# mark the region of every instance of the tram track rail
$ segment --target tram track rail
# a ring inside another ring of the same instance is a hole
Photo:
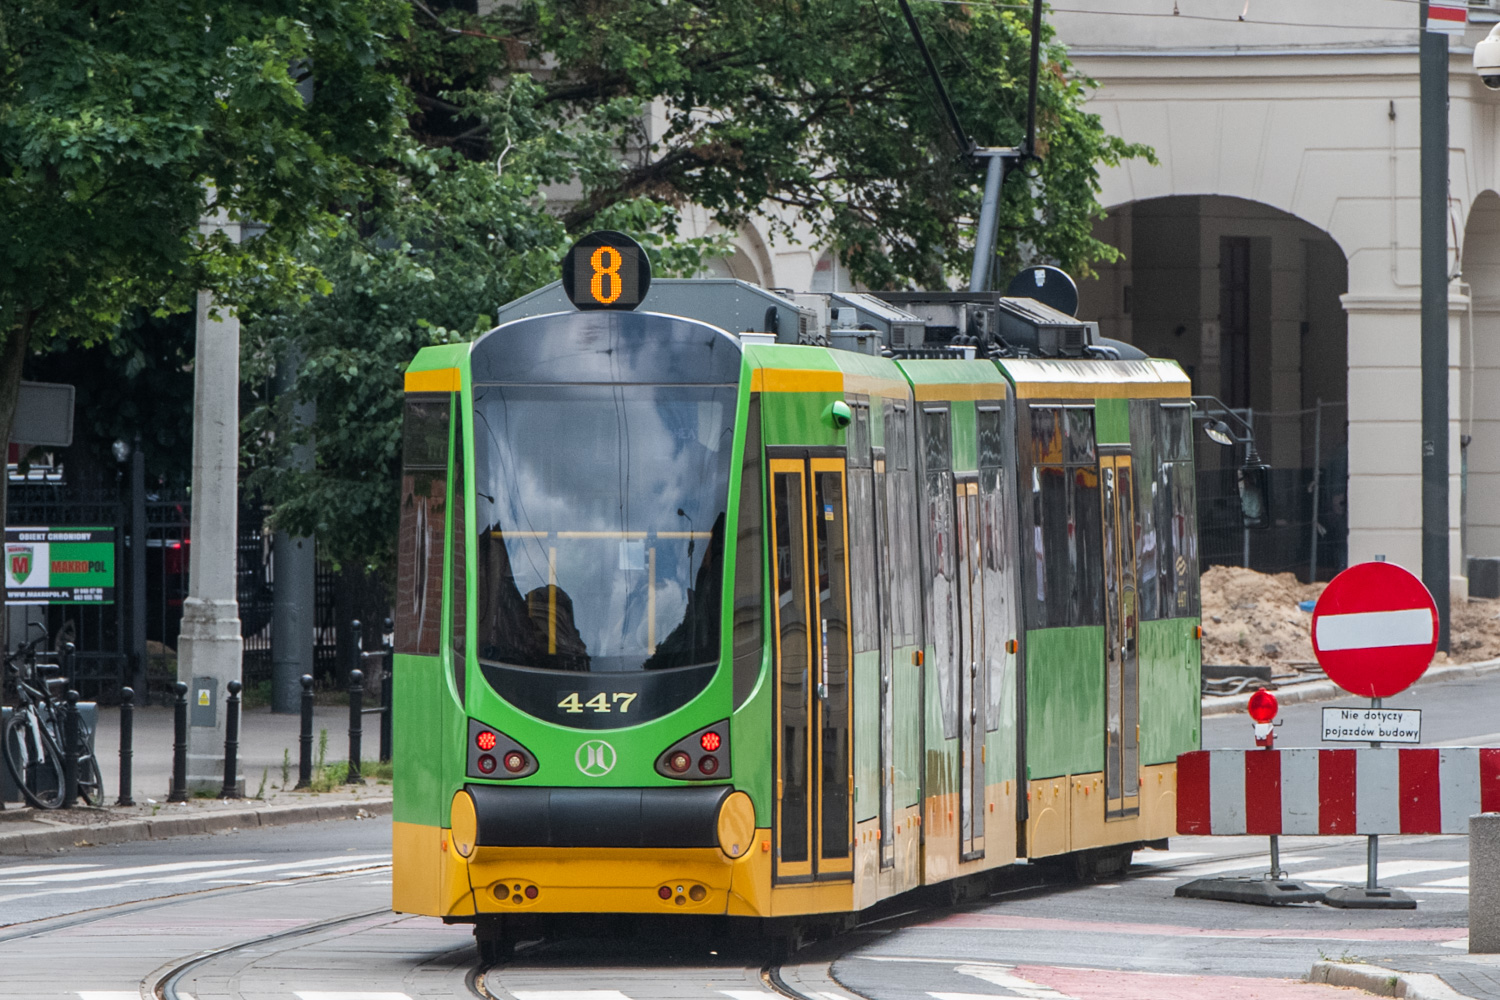
[[[899,898],[874,907],[848,929],[774,960],[759,962],[759,978],[768,990],[792,1000],[824,1000],[817,992],[800,989],[796,971],[828,966],[841,955],[865,941],[869,932],[882,932],[922,922],[942,914],[990,905],[1000,900],[1046,894],[1080,884],[1074,879],[1044,874],[1040,866],[1019,866],[1008,873],[1019,880],[958,902]],[[141,980],[142,996],[160,1000],[183,1000],[182,985],[195,973],[217,962],[272,945],[301,946],[297,943],[349,924],[393,914],[387,905],[341,914],[168,960]],[[189,901],[207,898],[229,899],[297,883],[355,879],[389,869],[388,862],[352,871],[308,875],[266,883],[198,889],[145,900],[137,900],[0,928],[0,944],[70,929],[118,916],[161,910]],[[469,966],[461,978],[470,996],[490,1000],[507,995],[501,979],[507,970],[524,969],[528,958],[539,958],[569,940],[560,936],[524,942],[511,959],[489,965],[474,959],[454,964]],[[1187,869],[1211,859],[1189,857],[1176,862],[1145,867],[1115,877],[1123,880]],[[1223,864],[1262,856],[1260,849],[1213,856],[1212,863]],[[597,975],[593,969],[553,967],[562,979]],[[673,972],[695,977],[711,968],[684,964]],[[1318,849],[1311,845],[1286,851],[1295,854]]]

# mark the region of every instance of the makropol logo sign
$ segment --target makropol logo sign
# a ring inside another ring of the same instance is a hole
[[[613,747],[603,740],[588,740],[580,746],[575,754],[575,762],[579,770],[585,775],[591,777],[602,777],[612,770],[616,762],[616,753]]]
[[[5,532],[4,559],[5,603],[26,605],[61,604],[113,604],[115,580],[115,533],[113,528],[91,527],[6,527]]]

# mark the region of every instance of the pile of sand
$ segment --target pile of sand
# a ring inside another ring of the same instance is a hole
[[[1311,612],[1299,610],[1299,602],[1315,601],[1327,584],[1301,584],[1292,573],[1269,575],[1238,567],[1211,566],[1202,578],[1203,662],[1207,664],[1271,665],[1276,673],[1294,673],[1297,667],[1316,664],[1310,640]],[[1468,663],[1500,657],[1500,601],[1473,598],[1452,607],[1451,662]],[[1435,662],[1449,662],[1449,656],[1439,652]]]

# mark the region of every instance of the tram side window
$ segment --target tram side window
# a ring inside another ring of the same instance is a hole
[[[1028,569],[1028,602],[1032,620],[1045,627],[1094,625],[1102,622],[1102,545],[1099,483],[1092,407],[1031,406],[1030,411],[1030,437],[1032,553]]]
[[[734,593],[733,648],[733,700],[736,707],[744,703],[753,690],[762,666],[764,602],[762,536],[763,500],[760,412],[760,396],[753,393],[749,402],[741,474]]]
[[[1199,565],[1191,415],[1190,404],[1159,404],[1158,418],[1160,453],[1155,515],[1161,542],[1159,573],[1162,582],[1161,613],[1163,617],[1187,617],[1199,614],[1198,581]]]
[[[893,642],[900,647],[918,643],[916,622],[918,573],[914,534],[915,522],[911,517],[892,516],[890,520],[893,569],[891,579]],[[888,501],[890,512],[917,510],[908,407],[903,403],[887,400],[884,406]]]
[[[1159,563],[1161,544],[1157,514],[1156,497],[1160,491],[1158,465],[1160,452],[1157,423],[1159,404],[1153,400],[1131,400],[1129,406],[1130,437],[1135,478],[1135,512],[1138,543],[1137,562],[1139,578],[1138,591],[1140,620],[1154,620],[1162,617],[1160,596],[1161,586]]]
[[[878,651],[880,631],[877,601],[878,586],[875,544],[872,455],[869,428],[869,405],[867,401],[850,398],[853,419],[849,429],[847,444],[850,556],[850,574],[853,603],[853,635],[855,652]]]
[[[461,413],[454,413],[454,438],[453,485],[449,495],[453,498],[452,529],[450,535],[452,594],[451,642],[455,688],[461,700],[465,697],[466,663],[467,581],[465,547],[465,510],[466,494],[464,474],[464,421]]]
[[[926,521],[928,600],[926,620],[933,651],[945,739],[955,737],[959,730],[956,668],[959,652],[959,639],[954,627],[958,599],[954,510],[954,478],[951,469],[951,434],[948,409],[930,406],[923,409],[921,422],[923,455],[922,469],[923,499]]]
[[[436,655],[440,652],[444,537],[447,506],[447,481],[451,402],[450,394],[407,397],[403,425],[403,469],[401,490],[395,625],[397,653]]]

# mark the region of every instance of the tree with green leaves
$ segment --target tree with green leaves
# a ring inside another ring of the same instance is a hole
[[[320,550],[343,569],[388,576],[393,572],[404,370],[421,347],[473,339],[492,327],[497,307],[554,279],[570,235],[545,196],[546,187],[604,171],[616,162],[622,123],[636,120],[640,108],[626,98],[567,121],[552,116],[538,84],[527,74],[512,74],[484,90],[447,95],[511,142],[497,161],[470,159],[453,147],[409,142],[401,154],[373,169],[378,182],[367,200],[348,206],[334,227],[309,232],[297,250],[327,284],[326,293],[289,308],[270,297],[253,311],[245,327],[246,377],[267,384],[278,365],[295,359],[295,390],[276,398],[262,393],[246,416],[242,439],[252,471],[246,484],[273,508],[272,526],[296,535],[317,535]],[[618,200],[598,217],[603,224],[641,234],[658,274],[690,274],[701,267],[704,256],[725,249],[717,239],[672,239],[662,234],[675,228],[673,211],[647,198]],[[313,469],[298,469],[287,460],[291,450],[310,440],[317,446]],[[311,425],[297,423],[296,403],[315,403]]]
[[[687,204],[705,205],[729,232],[753,216],[786,236],[800,220],[840,253],[859,279],[874,287],[906,283],[936,288],[968,270],[982,175],[953,141],[893,0],[739,1],[708,5],[688,0],[528,0],[477,13],[477,3],[415,2],[413,27],[390,63],[410,93],[410,142],[402,155],[380,165],[376,194],[347,210],[336,229],[310,234],[300,252],[329,283],[329,294],[291,311],[268,304],[247,327],[247,346],[263,374],[291,352],[299,358],[296,392],[280,400],[263,399],[247,419],[253,486],[274,506],[273,524],[294,534],[314,534],[336,562],[389,573],[395,524],[402,370],[420,346],[473,338],[490,326],[495,307],[555,277],[555,263],[571,238],[594,228],[620,228],[648,241],[658,273],[693,273],[723,242],[679,240],[676,209]],[[1041,257],[1078,271],[1116,252],[1092,238],[1098,165],[1147,152],[1109,135],[1082,106],[1090,84],[1072,74],[1062,48],[1049,40],[1043,47],[1037,157],[1011,178],[1001,220],[1001,258]],[[1015,144],[1024,129],[1030,38],[1017,10],[918,2],[918,14],[962,118],[981,144]],[[310,432],[318,447],[315,469],[291,472],[284,456]],[[292,405],[315,400],[317,420],[305,431],[291,419]],[[554,205],[546,192],[567,193]]]
[[[0,7],[0,442],[9,440],[23,362],[31,352],[63,340],[93,345],[110,339],[127,315],[188,312],[199,289],[212,290],[226,309],[275,289],[294,296],[312,277],[291,248],[304,232],[324,224],[331,207],[356,196],[363,182],[363,164],[387,151],[402,122],[401,89],[389,69],[388,52],[408,29],[409,9],[402,0],[138,0],[107,6],[74,0],[38,0]],[[200,219],[214,215],[264,226],[264,235],[239,245],[200,229]],[[309,104],[307,81],[315,65],[317,86]]]
[[[892,0],[522,0],[479,14],[418,4],[404,75],[417,83],[415,128],[429,144],[449,144],[476,158],[499,158],[513,139],[443,93],[521,69],[542,69],[543,105],[559,118],[592,114],[625,97],[655,104],[660,118],[637,120],[630,142],[611,170],[583,179],[581,196],[562,213],[569,231],[585,231],[611,205],[636,198],[705,206],[727,230],[756,216],[775,233],[791,237],[793,221],[805,222],[869,287],[943,287],[969,270],[973,226],[982,194],[982,173],[953,139],[898,7]],[[1063,47],[1045,26],[1039,77],[1036,156],[1008,179],[1000,219],[1000,273],[1040,259],[1086,275],[1091,260],[1114,260],[1118,252],[1093,237],[1099,167],[1151,152],[1109,134],[1084,104],[1094,84],[1073,71]],[[1031,39],[1026,7],[913,0],[914,12],[964,127],[980,146],[1018,146],[1025,130]]]

